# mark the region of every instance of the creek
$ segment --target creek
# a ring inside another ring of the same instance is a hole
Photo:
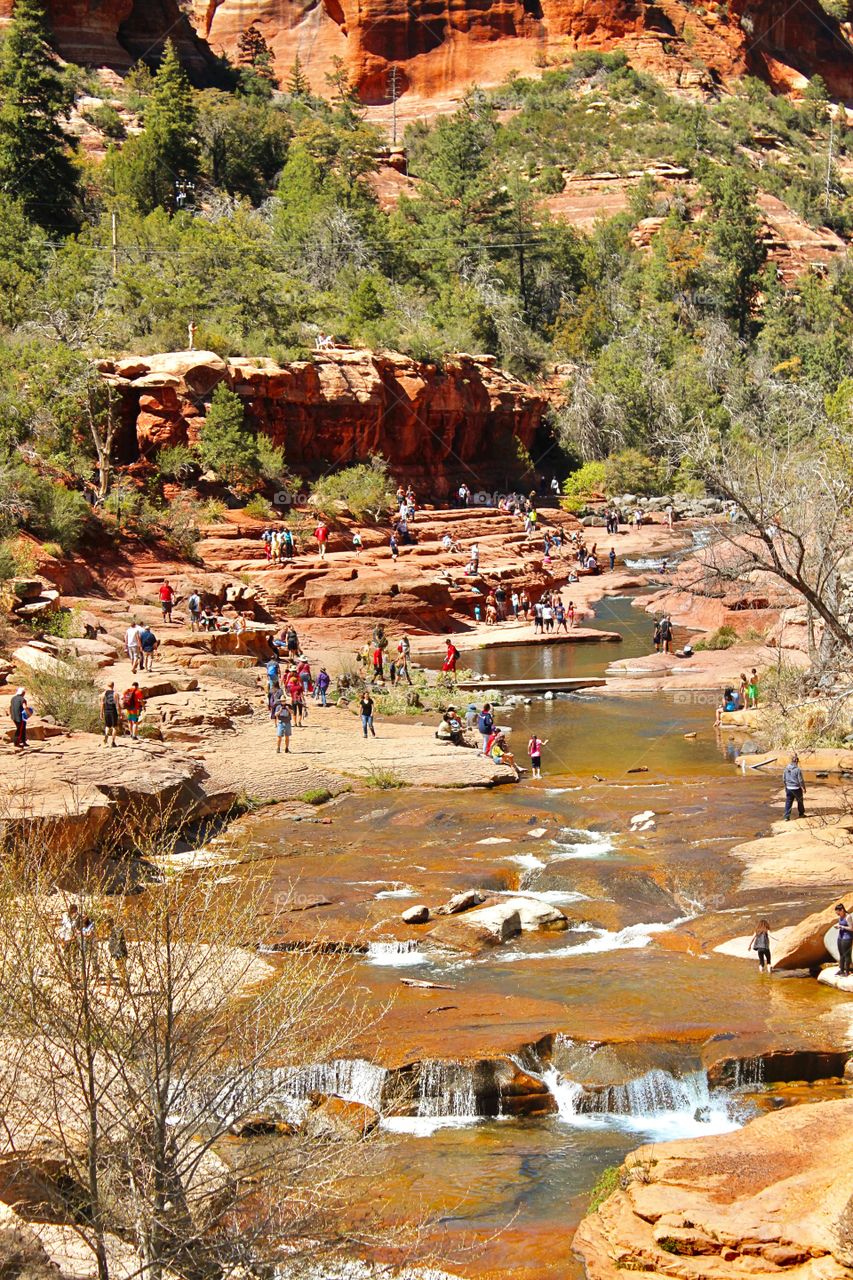
[[[571,1254],[571,1237],[599,1174],[641,1143],[724,1132],[740,1124],[762,1104],[760,1052],[776,1044],[824,1040],[836,1006],[830,993],[802,977],[761,978],[756,966],[714,953],[708,942],[748,931],[755,914],[786,900],[780,887],[772,903],[742,894],[731,846],[766,832],[778,779],[735,771],[732,745],[713,730],[713,694],[695,693],[615,698],[586,694],[520,702],[498,713],[521,763],[531,730],[546,740],[542,779],[480,792],[387,791],[347,798],[334,805],[333,827],[292,828],[258,817],[254,828],[281,884],[329,901],[312,922],[327,938],[360,940],[352,962],[370,1004],[377,1010],[392,1002],[361,1062],[318,1064],[284,1090],[293,1099],[316,1087],[373,1106],[382,1116],[380,1162],[362,1196],[394,1224],[429,1216],[418,1250],[459,1275],[569,1280],[580,1274]],[[476,955],[442,950],[400,923],[400,913],[415,901],[435,906],[472,885],[559,906],[570,922],[563,933],[530,932]],[[613,597],[597,609],[597,624],[622,634],[622,642],[485,650],[470,659],[476,670],[498,677],[600,674],[612,659],[648,653],[652,622],[626,599]],[[495,1060],[532,1078],[549,1102],[547,1114],[516,1115],[482,1083]],[[705,1068],[728,1047],[747,1056],[734,1086],[714,1087]],[[391,1084],[400,1070],[412,1072],[412,1091],[403,1105]],[[631,817],[651,809],[655,828],[632,832]],[[410,988],[400,981],[413,978],[438,988]]]

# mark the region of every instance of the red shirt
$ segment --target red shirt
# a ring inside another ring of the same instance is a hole
[[[381,667],[383,664],[383,652],[381,648],[377,647],[373,653],[373,661],[374,667]]]
[[[159,590],[159,597],[162,602],[172,603],[174,598],[174,592],[172,588],[168,583],[164,583]]]
[[[316,528],[315,535],[319,543],[325,542],[328,537],[328,530],[325,525],[321,525]]]

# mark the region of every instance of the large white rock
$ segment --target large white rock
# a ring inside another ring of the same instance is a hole
[[[553,905],[530,897],[518,896],[508,900],[504,905],[517,911],[521,922],[522,931],[561,931],[568,928],[568,920],[564,913]]]
[[[436,926],[430,933],[430,938],[454,949],[475,952],[491,946],[496,946],[519,934],[523,930],[519,910],[507,902],[501,902],[448,918]]]
[[[841,977],[833,966],[822,970],[818,976],[818,981],[823,984],[834,988],[845,993],[853,995],[853,976]]]
[[[12,656],[17,664],[28,667],[35,671],[71,679],[75,678],[75,672],[71,666],[39,647],[30,644],[26,644],[14,650]]]

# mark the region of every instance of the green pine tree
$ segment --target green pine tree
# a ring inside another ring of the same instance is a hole
[[[78,177],[60,121],[69,115],[70,99],[60,76],[58,60],[50,47],[43,5],[36,0],[16,0],[13,19],[0,50],[0,190],[17,199],[28,217],[48,230],[68,232],[77,224]]]
[[[216,385],[200,434],[199,451],[203,464],[213,470],[229,484],[245,482],[257,475],[260,467],[256,438],[245,427],[243,402],[225,383]]]
[[[768,253],[761,237],[761,219],[746,178],[739,170],[728,170],[722,178],[712,200],[714,223],[709,244],[720,268],[717,279],[725,309],[737,325],[739,337],[745,337],[759,283],[760,273]]]
[[[304,73],[298,52],[297,52],[291,67],[287,83],[287,91],[292,97],[304,99],[310,97],[310,86],[307,78]]]
[[[120,153],[113,155],[110,162],[117,193],[128,198],[140,213],[149,213],[159,206],[172,213],[180,207],[187,188],[198,177],[200,148],[196,132],[197,121],[191,86],[181,66],[174,44],[169,40],[166,44],[162,61],[154,78],[150,99],[145,109],[143,134],[128,141]]]

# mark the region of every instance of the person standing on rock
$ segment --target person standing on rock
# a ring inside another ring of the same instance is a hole
[[[287,630],[285,638],[288,656],[298,657],[300,651],[300,645],[297,632],[292,625]]]
[[[566,633],[568,633],[566,614],[566,610],[561,599],[558,596],[554,608],[554,614],[556,621],[556,630],[558,633],[561,629]]]
[[[843,904],[838,904],[835,908],[837,919],[833,927],[838,928],[839,967],[837,971],[838,976],[851,976],[851,952],[853,952],[853,918]]]
[[[13,744],[15,748],[28,748],[27,733],[27,722],[30,712],[26,699],[24,687],[18,687],[10,702],[10,713],[15,729]]]
[[[360,558],[363,547],[363,543],[360,535],[358,532],[354,532],[352,538],[352,547],[355,554],[356,558]]]
[[[529,620],[531,606],[529,596],[527,591],[525,588],[520,595],[520,607],[525,621]]]
[[[315,535],[318,545],[318,551],[321,559],[325,559],[326,555],[326,548],[328,540],[328,528],[324,520],[321,519],[315,530]]]
[[[769,922],[763,918],[757,921],[757,927],[748,948],[756,951],[761,973],[770,972],[771,964]]]
[[[615,549],[611,546],[609,553],[609,561],[610,571],[613,572],[615,568],[616,556]]]
[[[369,692],[365,691],[361,696],[360,705],[360,713],[364,739],[368,738],[368,728],[373,737],[376,737],[373,718],[374,704]]]
[[[123,695],[122,704],[129,726],[131,742],[139,742],[138,730],[139,726],[139,720],[144,707],[144,696],[138,684],[135,680]]]
[[[274,712],[274,720],[276,728],[276,736],[277,740],[276,753],[280,753],[282,740],[285,742],[285,754],[290,753],[290,743],[293,726],[293,717],[290,705],[283,698],[276,706]]]
[[[396,563],[399,552],[397,539],[394,532],[392,532],[389,539],[389,548],[392,560],[392,562]]]
[[[789,764],[785,768],[783,774],[783,783],[785,791],[785,805],[784,820],[789,821],[793,804],[796,800],[798,811],[798,818],[805,817],[804,796],[806,790],[804,777],[799,765],[799,759],[797,753],[792,753]]]
[[[190,619],[190,629],[192,633],[200,630],[201,601],[197,591],[193,590],[190,595],[187,602]]]
[[[137,673],[142,661],[142,653],[140,643],[140,637],[143,629],[138,622],[133,621],[126,631],[125,639],[127,651],[133,674]]]
[[[747,706],[751,709],[757,708],[758,688],[758,680],[757,671],[754,666],[751,670],[749,680],[747,687]]]
[[[377,680],[385,682],[384,671],[384,651],[382,646],[377,643],[374,648],[372,657],[373,665],[373,675],[371,680],[371,684],[375,684]]]
[[[477,721],[477,727],[482,739],[482,753],[487,755],[487,747],[491,736],[494,730],[494,721],[491,710],[490,704],[484,704]]]
[[[114,682],[110,681],[103,693],[100,702],[100,707],[104,736],[104,746],[116,746],[115,737],[119,724],[119,705]]]
[[[535,733],[532,734],[528,744],[528,754],[531,761],[532,777],[536,779],[541,778],[541,752],[543,747],[547,745],[548,740],[541,740]]]

